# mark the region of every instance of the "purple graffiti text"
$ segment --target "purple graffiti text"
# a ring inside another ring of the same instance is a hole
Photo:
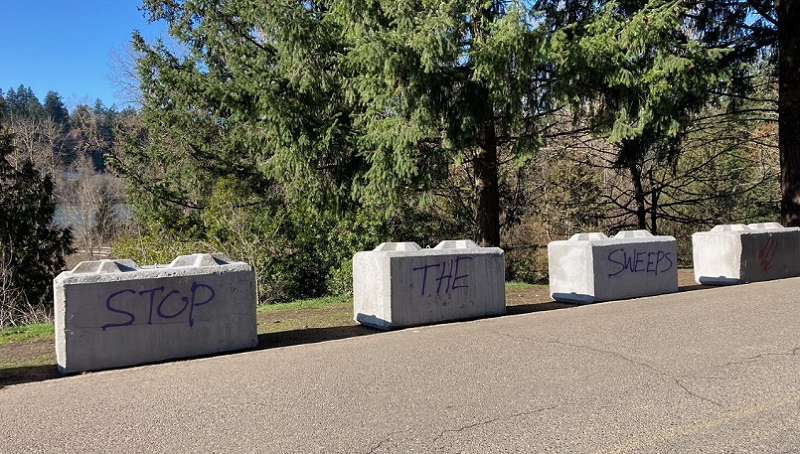
[[[612,251],[607,258],[611,265],[610,271],[608,275],[610,277],[616,276],[623,272],[634,273],[647,273],[657,275],[673,268],[674,264],[670,252],[660,251],[638,251],[636,248],[631,251],[620,248]]]
[[[425,296],[428,289],[433,294],[433,285],[428,286],[429,276],[432,276],[431,280],[435,282],[436,294],[444,293],[446,294],[453,290],[469,287],[469,274],[465,273],[463,268],[459,271],[460,263],[464,261],[472,261],[473,257],[463,256],[456,256],[458,257],[443,260],[441,263],[428,264],[420,267],[413,268],[413,271],[421,271],[421,295]]]
[[[138,313],[140,321],[146,318],[146,324],[151,325],[159,319],[170,320],[187,313],[189,326],[194,327],[194,312],[195,308],[212,302],[216,294],[215,290],[209,285],[193,282],[188,292],[183,293],[177,289],[167,290],[164,286],[138,291],[131,289],[120,290],[109,295],[106,300],[105,307],[110,312],[127,317],[126,321],[119,323],[109,323],[102,326],[102,331],[109,328],[130,326],[136,323]],[[143,308],[145,313],[141,314]]]

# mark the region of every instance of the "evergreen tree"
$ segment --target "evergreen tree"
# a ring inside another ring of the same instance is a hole
[[[388,218],[450,176],[453,165],[463,169],[474,189],[476,236],[482,244],[500,244],[501,200],[500,161],[523,160],[537,145],[536,117],[543,108],[546,63],[540,57],[541,42],[522,2],[441,1],[437,2],[303,2],[289,1],[265,2],[190,0],[179,2],[153,0],[145,2],[152,19],[168,20],[171,34],[185,46],[186,55],[181,59],[161,44],[150,46],[135,36],[145,104],[143,114],[153,131],[169,131],[171,150],[160,148],[160,154],[186,155],[203,171],[219,176],[234,175],[247,181],[256,195],[280,182],[287,196],[325,207],[381,206]],[[175,184],[166,182],[157,186],[161,191]]]
[[[550,69],[542,49],[543,37],[529,17],[524,1],[478,1],[398,2],[389,0],[369,2],[344,0],[334,3],[334,10],[346,34],[348,53],[345,57],[351,94],[358,104],[357,123],[361,129],[360,151],[371,165],[365,175],[369,193],[381,194],[404,187],[427,189],[446,175],[453,164],[462,167],[474,179],[477,232],[477,240],[483,244],[500,246],[501,199],[500,165],[503,160],[523,161],[537,148],[539,136],[537,119],[548,107],[547,77]]]
[[[733,68],[737,77],[731,87],[731,95],[747,100],[752,96],[754,88],[752,81],[757,78],[747,69],[757,63],[767,61],[773,65],[778,83],[777,110],[781,176],[781,216],[786,226],[800,226],[800,4],[791,0],[739,0],[729,1],[713,0],[702,2],[693,2],[693,7],[687,17],[691,25],[707,44],[732,49],[726,57],[727,64]]]
[[[50,91],[46,94],[43,108],[45,117],[64,127],[67,127],[69,122],[69,113],[62,101],[61,96],[56,92]]]
[[[42,177],[30,162],[26,162],[17,169],[9,163],[6,157],[13,152],[12,135],[0,126],[0,191],[0,246],[11,270],[12,289],[24,295],[28,303],[35,306],[42,305],[46,306],[52,303],[52,281],[56,274],[64,269],[64,255],[70,252],[71,235],[69,230],[59,228],[52,223],[56,205],[53,198],[53,185],[50,176]]]
[[[6,101],[8,112],[8,118],[16,117],[29,118],[41,118],[44,112],[42,105],[30,87],[26,87],[22,84],[15,90],[10,88],[6,95]]]
[[[587,116],[590,129],[594,134],[607,138],[617,148],[616,167],[629,171],[638,228],[657,232],[658,192],[646,190],[647,167],[653,163],[668,167],[675,164],[685,128],[692,118],[708,101],[710,92],[724,76],[720,62],[726,51],[706,47],[686,30],[683,18],[686,6],[681,0],[628,0],[604,2],[571,2],[566,5],[574,14],[555,14],[565,7],[561,2],[548,5],[552,10],[549,26],[557,29],[551,42],[561,56],[557,78],[564,94],[575,110]],[[578,22],[559,22],[554,19],[571,20],[578,18]]]

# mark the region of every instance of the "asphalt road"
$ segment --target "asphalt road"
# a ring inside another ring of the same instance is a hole
[[[800,279],[790,279],[476,321],[418,328],[337,341],[82,375],[0,388],[0,452],[270,452],[283,453],[571,452],[606,453],[719,452],[800,453]]]

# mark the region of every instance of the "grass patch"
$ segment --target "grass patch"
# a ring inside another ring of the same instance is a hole
[[[8,327],[0,330],[0,345],[16,342],[43,340],[54,339],[54,325],[51,323],[43,323],[41,324],[36,324]]]
[[[48,353],[46,354],[32,355],[24,360],[20,361],[0,361],[0,376],[2,376],[2,369],[12,369],[10,368],[22,369],[38,367],[42,366],[55,365],[55,353]]]
[[[534,288],[539,287],[546,287],[546,285],[538,284],[532,284],[524,282],[507,282],[505,286],[506,290],[518,290]]]
[[[325,297],[270,305],[265,305],[257,307],[258,334],[276,333],[286,331],[293,331],[314,328],[320,328],[356,324],[352,321],[353,315],[352,297],[346,296],[329,296]]]
[[[352,296],[329,296],[318,298],[294,301],[292,302],[263,305],[258,306],[257,310],[257,314],[266,314],[287,311],[309,310],[320,309],[326,309],[342,307],[352,307]]]

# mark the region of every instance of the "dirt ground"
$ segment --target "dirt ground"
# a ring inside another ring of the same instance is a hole
[[[259,335],[259,344],[257,349],[263,349],[313,343],[379,333],[380,331],[360,325],[352,320],[352,310],[349,306],[336,308],[284,311],[275,311],[258,315]],[[0,388],[12,384],[45,380],[59,377],[55,364],[55,349],[53,340],[38,340],[40,341],[20,342],[0,345]],[[576,307],[573,305],[554,301],[550,298],[548,286],[534,286],[525,288],[506,290],[507,315],[512,315]],[[678,270],[680,292],[700,289],[705,287],[695,283],[692,270]]]

